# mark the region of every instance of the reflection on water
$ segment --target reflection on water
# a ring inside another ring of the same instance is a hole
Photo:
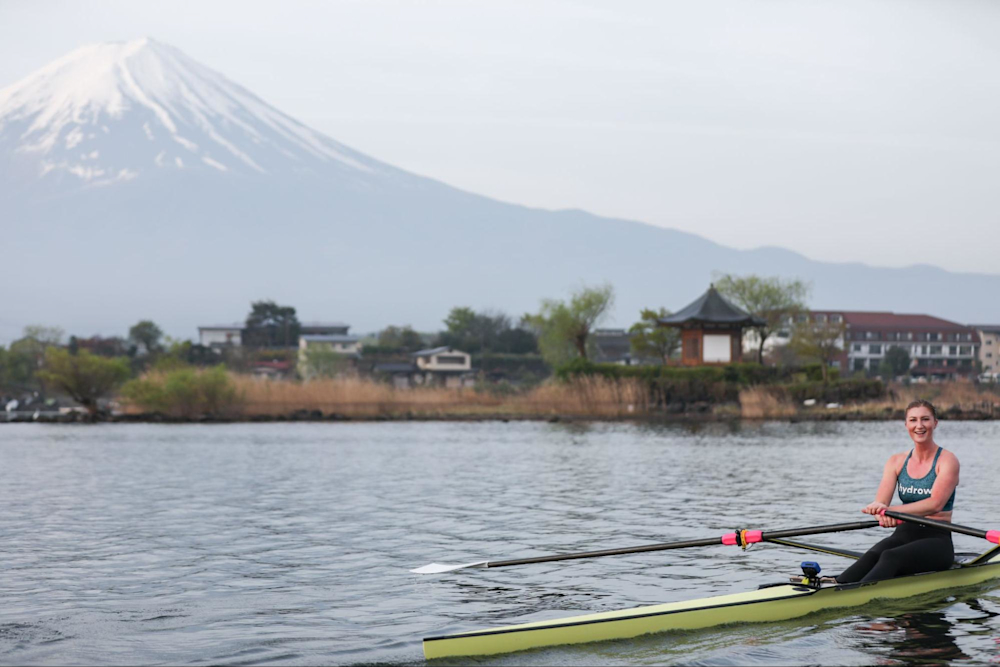
[[[902,614],[896,618],[876,621],[858,626],[859,633],[867,636],[876,647],[886,656],[907,664],[943,664],[958,660],[966,660],[970,658],[959,647],[953,634],[953,624],[940,612]]]
[[[860,640],[872,653],[879,654],[892,661],[907,664],[927,664],[938,665],[956,662],[982,662],[983,655],[976,657],[964,651],[961,643],[963,638],[969,636],[993,641],[996,646],[990,662],[997,662],[1000,646],[996,632],[1000,610],[992,605],[988,594],[980,598],[988,589],[983,587],[977,594],[973,588],[962,591],[957,598],[948,598],[945,609],[905,612],[889,618],[879,617],[867,622],[859,623],[856,627]],[[926,598],[928,606],[942,606],[930,598]]]
[[[497,423],[432,423],[41,426],[4,425],[0,436],[0,663],[59,664],[418,663],[422,636],[743,591],[796,574],[803,554],[771,545],[744,552],[722,548],[677,551],[422,577],[407,571],[422,564],[519,557],[713,536],[739,527],[773,529],[854,520],[875,489],[887,454],[906,447],[905,433],[900,425],[832,423],[581,424]],[[489,658],[486,664],[757,664],[988,663],[997,656],[1000,598],[989,588],[869,608],[860,613],[830,612],[782,623],[679,633]],[[993,423],[943,423],[937,434],[963,462],[960,523],[999,524],[993,472],[1000,466],[999,426]],[[860,551],[880,538],[877,529],[822,537],[826,544]],[[847,564],[837,556],[810,556],[834,573]],[[959,535],[955,546],[962,551],[981,551],[979,540]]]

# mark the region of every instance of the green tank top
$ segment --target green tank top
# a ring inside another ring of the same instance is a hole
[[[929,498],[937,475],[936,466],[943,448],[939,447],[928,473],[919,479],[912,478],[907,471],[908,463],[912,455],[913,449],[908,455],[897,478],[897,490],[900,501],[904,504],[913,503]],[[941,511],[952,511],[955,498],[955,490],[950,497]]]

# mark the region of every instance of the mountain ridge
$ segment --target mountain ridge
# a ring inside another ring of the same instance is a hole
[[[0,92],[0,178],[8,252],[0,272],[0,283],[17,285],[30,275],[32,288],[8,296],[6,322],[58,324],[79,335],[121,333],[138,319],[155,319],[173,335],[191,336],[199,323],[242,319],[252,299],[271,298],[297,306],[305,319],[343,319],[363,331],[406,322],[423,329],[438,328],[451,306],[493,307],[516,315],[536,309],[541,298],[562,298],[579,285],[611,282],[619,294],[614,324],[628,327],[644,307],[680,308],[703,292],[716,272],[782,275],[812,282],[814,307],[926,313],[963,321],[1000,320],[1000,308],[974,297],[979,291],[1000,289],[1000,275],[957,273],[920,267],[890,268],[814,261],[798,252],[774,246],[739,251],[690,232],[567,209],[552,210],[502,202],[393,167],[310,129],[172,47],[147,39],[108,47],[83,47]],[[92,97],[59,83],[67,72],[100,70]],[[0,339],[16,337],[15,325],[0,323]],[[162,110],[166,118],[140,101],[143,96]],[[148,61],[152,57],[172,60],[177,66]]]

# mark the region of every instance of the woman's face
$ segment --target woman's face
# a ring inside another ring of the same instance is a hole
[[[920,405],[907,411],[905,423],[911,438],[915,444],[933,443],[933,433],[937,425],[937,420],[929,409]]]

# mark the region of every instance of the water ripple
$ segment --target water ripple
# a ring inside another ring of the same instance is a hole
[[[0,600],[0,662],[7,664],[409,664],[420,661],[422,636],[746,590],[793,573],[801,554],[764,545],[744,552],[721,549],[679,551],[423,577],[407,571],[426,562],[511,558],[717,535],[739,527],[777,528],[852,520],[871,497],[887,454],[906,448],[906,435],[899,424],[710,424],[693,427],[619,424],[495,423],[438,423],[167,425],[7,425],[0,429]],[[860,615],[820,614],[784,623],[665,635],[492,658],[486,664],[896,664],[991,663],[1000,649],[1000,594],[989,587],[950,598],[933,596],[873,606]],[[957,520],[982,526],[998,524],[993,473],[1000,463],[995,423],[943,423],[938,436],[963,459]],[[869,530],[830,536],[825,543],[862,550],[877,537]],[[959,536],[958,551],[979,551],[979,541]],[[828,556],[823,565],[834,572],[844,564]]]

